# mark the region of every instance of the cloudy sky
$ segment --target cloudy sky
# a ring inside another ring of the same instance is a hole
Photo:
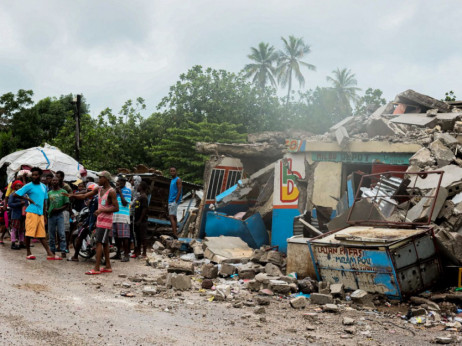
[[[91,113],[95,115],[108,106],[117,112],[125,100],[141,96],[146,99],[149,113],[153,112],[157,104],[180,75],[196,64],[237,72],[248,62],[249,47],[256,46],[262,41],[281,47],[281,36],[293,35],[304,38],[313,50],[305,59],[318,68],[316,72],[306,71],[306,88],[327,85],[326,77],[333,69],[347,67],[355,73],[360,87],[364,90],[369,87],[381,88],[388,100],[398,93],[409,88],[440,98],[451,88],[462,100],[462,3],[458,1],[434,1],[430,0],[400,1],[343,1],[241,0],[224,1],[210,0],[180,1],[134,0],[85,0],[75,1],[51,0],[2,0],[0,4],[0,94],[21,89],[33,89],[36,99],[70,93],[83,93],[91,107]]]

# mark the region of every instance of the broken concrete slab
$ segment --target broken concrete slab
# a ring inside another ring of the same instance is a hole
[[[290,293],[291,289],[290,285],[285,282],[286,281],[278,280],[270,280],[269,285],[270,289],[275,293],[286,294]]]
[[[462,119],[462,113],[458,112],[453,112],[449,113],[438,113],[436,117],[438,124],[441,128],[442,131],[449,131],[453,129],[457,121]]]
[[[424,222],[429,219],[432,206],[434,202],[434,198],[422,197],[420,201],[413,207],[408,211],[406,219],[411,222]],[[444,205],[448,195],[447,189],[440,187],[433,212],[431,215],[431,221],[435,221]],[[436,195],[436,189],[432,189],[428,196],[432,196]]]
[[[448,165],[438,169],[438,171],[442,171],[444,172],[441,183],[441,187],[447,188],[451,185],[462,180],[462,168],[458,166],[454,165]],[[414,182],[416,178],[417,180],[414,187],[424,190],[429,190],[436,187],[441,176],[437,174],[431,174],[433,175],[428,175],[425,179],[413,177],[409,186],[414,186]]]
[[[228,277],[236,273],[236,268],[234,265],[227,263],[222,263],[219,271],[219,275],[223,277]]]
[[[191,277],[188,276],[184,274],[178,274],[175,273],[171,274],[169,283],[170,283],[172,287],[178,290],[187,290],[191,289],[192,285],[191,281]]]
[[[344,284],[342,283],[338,283],[340,284],[331,284],[330,287],[330,291],[331,295],[335,298],[344,298],[345,293],[344,290]]]
[[[438,246],[440,253],[449,261],[455,265],[462,265],[462,234],[446,231],[448,230],[440,230],[435,236]]]
[[[253,249],[248,246],[241,238],[237,237],[231,237],[221,236],[219,237],[206,237],[204,241],[206,248],[204,252],[204,256],[213,262],[218,263],[226,262],[231,263],[239,263],[243,259],[249,259],[253,253]]]
[[[312,304],[323,305],[333,303],[333,299],[332,295],[328,294],[315,293],[311,293],[310,298]]]
[[[433,128],[437,123],[437,119],[435,118],[427,117],[425,113],[405,113],[407,114],[402,114],[397,117],[390,120],[390,122],[398,124],[412,125],[420,127],[426,127]]]
[[[431,152],[435,158],[439,167],[445,166],[449,164],[453,161],[455,160],[455,156],[452,151],[448,148],[438,139],[437,139],[429,145],[429,148]]]
[[[170,273],[179,273],[194,274],[194,267],[192,262],[180,261],[171,261],[169,263],[167,271]]]
[[[434,135],[434,139],[436,140],[440,140],[443,144],[449,147],[451,147],[458,144],[459,143],[457,139],[453,136],[450,134],[446,132],[436,132]]]
[[[390,126],[387,120],[383,119],[384,118],[380,118],[378,119],[371,119],[367,122],[366,129],[367,133],[370,139],[371,138],[377,136],[392,136],[396,134],[395,132]]]
[[[409,163],[412,165],[417,166],[421,168],[426,168],[424,167],[432,166],[435,162],[430,150],[426,148],[422,148],[416,152],[409,160]]]
[[[398,94],[395,99],[396,102],[400,102],[406,104],[420,106],[426,108],[425,111],[428,109],[438,109],[438,111],[443,113],[451,111],[451,106],[445,102],[441,101],[429,96],[419,93],[410,89],[405,91]]]
[[[339,145],[339,146],[343,148],[347,146],[350,138],[348,132],[345,128],[346,127],[341,126],[335,131],[335,135],[337,142]]]
[[[355,117],[354,116],[350,116],[345,118],[344,119],[332,126],[329,130],[330,132],[334,132],[340,128],[343,127],[347,126],[347,125],[352,123],[355,121]]]

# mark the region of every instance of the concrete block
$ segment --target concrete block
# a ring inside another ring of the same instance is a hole
[[[342,323],[344,325],[348,326],[353,325],[355,324],[355,320],[353,318],[345,317],[344,316]]]
[[[345,294],[344,289],[344,285],[341,283],[337,284],[331,284],[330,287],[330,293],[333,297],[338,298],[343,298]]]
[[[425,167],[434,165],[435,161],[430,151],[426,148],[423,148],[419,150],[409,159],[410,165],[417,166],[421,168],[425,168]]]
[[[201,288],[206,289],[211,289],[213,286],[214,285],[212,280],[210,279],[204,279],[201,284]]]
[[[152,286],[145,286],[142,291],[143,295],[148,296],[156,295],[158,292],[156,288]]]
[[[261,282],[258,281],[254,279],[250,280],[246,283],[246,288],[251,291],[255,291],[258,292],[260,290],[261,286]]]
[[[333,303],[333,298],[330,294],[312,293],[310,296],[311,303],[314,304],[320,305],[331,304]]]
[[[283,275],[279,267],[272,263],[267,263],[265,266],[265,272],[270,276],[276,276],[278,277]]]
[[[239,278],[243,280],[247,279],[251,279],[255,278],[256,273],[255,269],[243,266],[238,268],[238,272]]]
[[[355,291],[350,295],[350,296],[353,302],[360,305],[369,306],[374,307],[373,300],[373,296],[364,290],[359,289]]]
[[[304,296],[300,296],[290,300],[290,304],[292,308],[299,309],[305,308],[308,303],[307,299]]]
[[[451,111],[451,106],[444,102],[434,98],[417,92],[413,90],[409,89],[397,95],[395,101],[407,104],[420,106],[425,108],[424,111],[427,109],[438,109],[438,111],[443,113]]]
[[[258,273],[255,277],[256,280],[263,284],[269,284],[269,281],[272,280],[277,280],[280,278],[278,277],[269,276],[268,274],[264,273]]]
[[[219,272],[220,276],[227,277],[228,277],[236,273],[236,268],[234,265],[227,263],[222,263]]]
[[[256,296],[254,299],[257,305],[266,306],[266,305],[270,305],[271,299],[269,297],[261,296]]]
[[[332,304],[328,303],[330,304],[325,304],[323,307],[323,312],[328,312],[335,313],[339,312],[339,308],[336,304]]]
[[[366,126],[366,130],[369,136],[369,138],[372,138],[376,136],[393,136],[397,133],[392,129],[388,123],[388,121],[382,118],[373,119],[375,118],[373,118],[368,121]]]
[[[431,151],[431,152],[435,158],[439,167],[445,166],[449,164],[453,161],[455,160],[455,156],[452,151],[448,148],[439,140],[436,140],[430,144],[429,147]]]
[[[192,262],[180,261],[172,261],[171,263],[170,261],[167,271],[170,273],[181,273],[190,274],[190,275],[194,274],[194,267]]]
[[[279,267],[283,265],[283,258],[281,253],[277,251],[269,251],[267,252],[266,261],[275,265],[279,266]]]
[[[179,290],[187,290],[191,289],[192,285],[190,277],[184,274],[172,274],[170,280],[171,286],[176,289]]]
[[[274,293],[287,294],[291,291],[290,285],[285,282],[280,280],[270,280],[269,285],[270,288]]]
[[[218,266],[215,265],[211,263],[207,263],[209,264],[204,264],[202,267],[202,276],[207,279],[215,279],[218,275]]]

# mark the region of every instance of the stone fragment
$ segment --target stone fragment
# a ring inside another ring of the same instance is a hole
[[[331,284],[330,287],[330,294],[335,298],[343,298],[345,294],[344,289],[344,285],[341,283],[337,284]]]
[[[426,221],[429,219],[431,211],[431,220],[435,221],[440,212],[443,207],[448,196],[448,190],[443,187],[440,187],[436,200],[433,198],[426,197],[422,197],[419,202],[408,211],[407,215],[407,219],[411,221],[411,222]],[[432,189],[427,196],[432,196],[436,195],[436,189]],[[432,206],[435,202],[435,206],[432,212]]]
[[[265,273],[258,273],[255,277],[256,280],[263,284],[269,284],[270,279],[271,280],[275,280],[280,278],[278,277],[272,277]]]
[[[310,300],[312,304],[321,305],[329,304],[333,303],[333,299],[332,295],[329,294],[313,293],[310,296]]]
[[[277,251],[268,251],[267,254],[266,261],[270,263],[274,264],[280,267],[282,266],[283,262],[283,258],[281,253]]]
[[[299,291],[305,294],[310,294],[313,292],[317,292],[318,288],[317,287],[317,282],[309,278],[304,278],[306,279],[300,280],[298,282]]]
[[[353,326],[348,327],[344,328],[344,331],[349,334],[355,334],[356,332],[356,328]]]
[[[439,311],[440,309],[439,305],[432,301],[428,299],[422,297],[412,296],[411,298],[410,296],[410,300],[413,304],[420,305],[425,304],[429,306],[432,309],[436,311]]]
[[[164,250],[165,248],[165,247],[161,242],[157,241],[153,244],[153,249],[154,251],[158,251],[160,252]]]
[[[307,299],[303,296],[299,296],[289,301],[292,308],[297,309],[301,309],[306,307],[307,303]]]
[[[265,266],[265,272],[270,276],[274,276],[279,277],[283,275],[279,267],[272,263],[267,263]]]
[[[246,283],[246,288],[251,291],[259,291],[261,287],[261,283],[258,281],[254,279],[250,280]]]
[[[201,288],[206,289],[211,289],[213,286],[214,285],[212,280],[210,279],[204,279],[201,284]]]
[[[270,305],[271,299],[269,297],[265,296],[256,296],[254,299],[257,305],[261,305],[263,306]]]
[[[459,143],[457,139],[453,136],[450,134],[446,132],[438,132],[434,134],[434,139],[437,140],[441,141],[442,143],[448,147],[451,147],[458,144]]]
[[[366,129],[367,134],[368,132],[369,138],[372,138],[376,136],[391,136],[395,135],[395,132],[391,127],[388,122],[388,121],[383,118],[378,118],[374,119],[371,119],[367,122]]]
[[[255,276],[255,269],[246,267],[239,267],[238,270],[238,274],[240,279],[244,280],[249,279],[253,279]]]
[[[216,294],[221,296],[224,300],[225,299],[231,295],[231,286],[227,285],[218,285],[216,288]]]
[[[219,272],[220,276],[224,277],[228,277],[236,273],[236,268],[234,265],[227,263],[221,263],[221,267]]]
[[[180,261],[171,261],[169,264],[167,271],[170,273],[181,273],[190,274],[190,275],[194,274],[194,266],[192,262]]]
[[[202,259],[204,257],[204,253],[203,246],[201,243],[195,243],[192,248],[193,248],[193,252],[196,258],[198,259]]]
[[[124,282],[120,285],[123,285],[121,286],[125,288],[129,288],[133,285],[132,284],[128,282]]]
[[[264,255],[265,251],[260,249],[255,249],[251,257],[250,256],[250,261],[257,263],[259,263],[260,262],[263,255]]]
[[[218,274],[218,266],[215,265],[211,263],[207,263],[209,264],[204,264],[202,267],[202,276],[207,279],[213,279],[217,278]]]
[[[291,276],[281,276],[279,279],[288,283],[289,284],[297,284],[297,282],[298,282],[296,278]]]
[[[429,145],[429,149],[430,149],[432,154],[435,158],[439,167],[441,167],[445,166],[449,164],[453,161],[455,160],[455,156],[452,151],[448,148],[439,140],[436,140]]]
[[[434,343],[439,344],[450,344],[455,342],[457,340],[452,336],[446,337],[440,336],[436,336],[434,340]]]
[[[347,326],[354,325],[355,321],[353,318],[345,317],[344,317],[342,322],[343,324],[343,325]]]
[[[426,148],[421,148],[423,149],[418,150],[409,160],[410,165],[417,166],[421,168],[425,168],[425,167],[434,165],[435,161],[431,154],[430,150]]]
[[[147,296],[151,296],[156,294],[158,293],[156,288],[152,286],[145,286],[142,291],[143,295]]]
[[[427,311],[423,308],[412,308],[411,311],[411,315],[414,316],[419,316],[426,315],[427,313]]]
[[[184,274],[172,274],[170,278],[170,283],[172,287],[178,290],[187,290],[191,289],[192,285],[190,277]]]
[[[373,300],[373,296],[364,290],[359,289],[352,292],[350,296],[353,302],[357,304],[372,307],[374,307]]]
[[[243,307],[243,303],[240,301],[233,304],[234,309],[235,308],[241,308]]]
[[[329,283],[327,282],[320,281],[318,284],[318,293],[325,294],[330,294],[330,292]]]
[[[264,314],[266,313],[266,309],[263,307],[261,306],[254,309],[254,314]]]
[[[348,132],[345,128],[345,127],[342,126],[335,130],[335,135],[338,145],[343,148],[347,146],[349,142],[350,138]]]
[[[339,312],[339,307],[335,304],[326,304],[321,308],[323,308],[323,312],[330,312],[335,313]]]
[[[290,285],[285,282],[280,280],[270,280],[269,285],[270,288],[274,293],[287,294],[291,291]]]

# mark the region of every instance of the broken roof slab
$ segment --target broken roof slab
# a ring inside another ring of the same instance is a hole
[[[343,148],[336,142],[329,142],[311,141],[303,140],[294,152],[311,152],[316,151],[335,152],[340,151],[351,152],[374,153],[414,153],[421,149],[421,145],[413,143],[391,143],[388,141],[373,141],[351,140],[347,148]]]
[[[437,119],[434,117],[429,117],[424,113],[407,113],[399,116],[395,118],[390,120],[393,124],[394,123],[409,125],[414,125],[420,127],[432,127],[437,124]]]

